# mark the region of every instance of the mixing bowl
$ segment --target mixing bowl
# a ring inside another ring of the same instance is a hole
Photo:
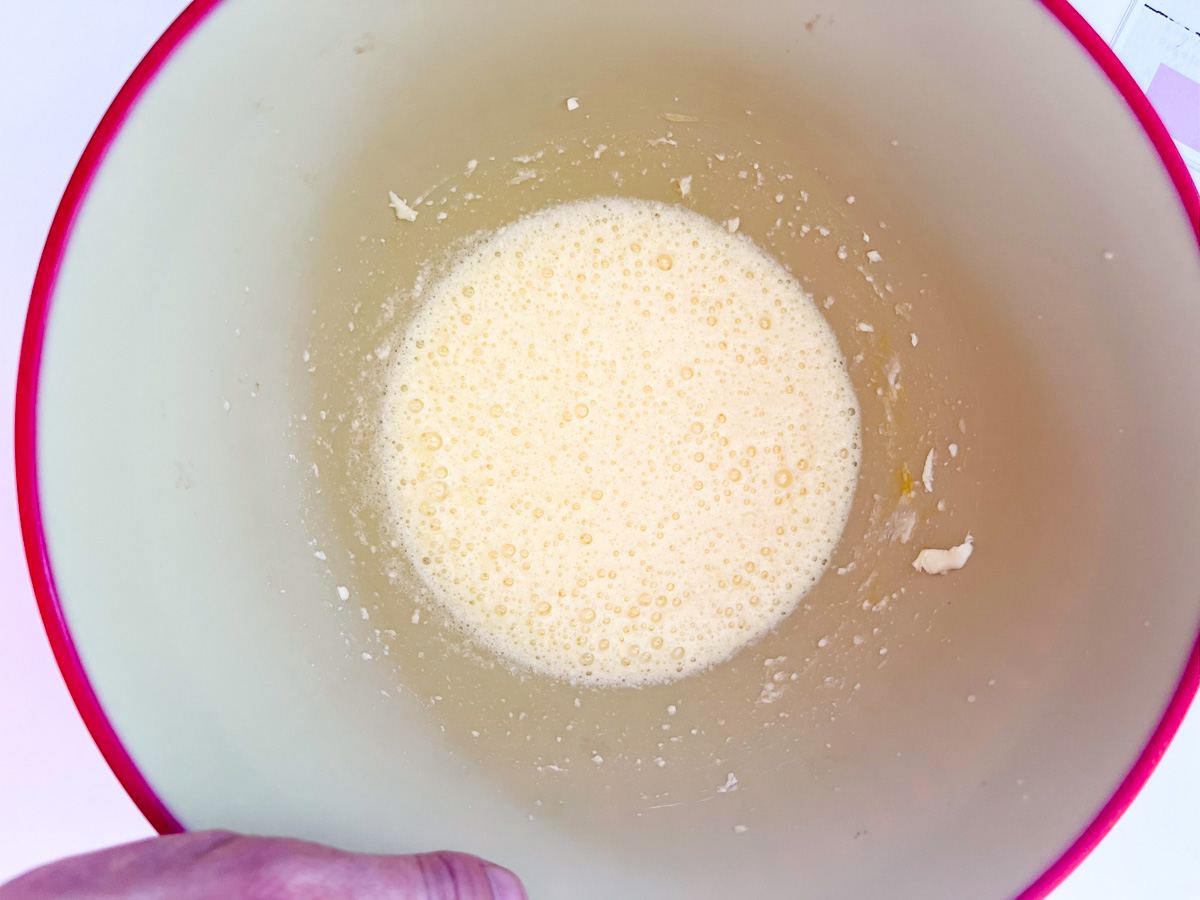
[[[1198,196],[1161,123],[1108,50],[1065,2],[613,2],[608,4],[230,0],[193,3],[149,54],[105,116],[67,190],[38,271],[21,364],[17,415],[19,496],[31,570],[53,647],[80,710],[117,775],[160,831],[217,827],[295,835],[373,852],[452,848],[478,853],[520,872],[534,897],[1042,898],[1094,846],[1148,777],[1196,690],[1200,568],[1200,364]],[[790,268],[823,311],[846,357],[863,416],[862,468],[850,521],[821,581],[774,632],[701,675],[638,689],[598,689],[520,670],[471,644],[389,537],[392,525],[373,491],[383,372],[426,282],[469,236],[559,201],[612,194],[686,205],[756,242]],[[965,568],[938,578],[912,569],[919,549],[959,545],[970,532],[976,550]],[[414,222],[394,216],[389,190],[420,213]]]

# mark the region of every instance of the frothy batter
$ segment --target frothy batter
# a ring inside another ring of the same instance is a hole
[[[599,199],[550,207],[480,238],[430,290],[396,351],[387,389],[382,455],[398,531],[427,583],[459,622],[482,644],[522,666],[576,682],[616,685],[672,681],[724,660],[789,614],[825,569],[850,512],[860,455],[856,399],[834,334],[795,278],[748,240],[682,208],[629,199]]]

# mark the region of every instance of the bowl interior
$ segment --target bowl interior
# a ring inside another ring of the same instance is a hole
[[[180,46],[132,110],[80,208],[49,311],[37,409],[39,484],[48,549],[66,621],[91,681],[120,738],[159,796],[184,825],[294,834],[367,850],[465,849],[517,869],[535,896],[653,896],[992,897],[1017,893],[1074,839],[1125,776],[1174,690],[1200,621],[1198,481],[1200,370],[1194,362],[1200,258],[1179,201],[1132,113],[1074,39],[1038,4],[687,3],[562,5],[307,1],[301,8],[224,2]],[[824,579],[777,632],[702,676],[645,690],[593,691],[509,670],[464,644],[387,541],[388,525],[367,487],[385,349],[412,312],[414,279],[459,239],[557,201],[608,193],[676,202],[681,176],[694,176],[693,208],[718,220],[739,215],[741,231],[779,257],[820,301],[850,363],[864,424],[864,467],[851,523]],[[967,569],[944,578],[916,575],[909,564],[919,547],[958,544],[970,530],[978,548]],[[387,191],[431,203],[414,224],[395,221]],[[935,450],[934,491],[918,485],[929,450]]]

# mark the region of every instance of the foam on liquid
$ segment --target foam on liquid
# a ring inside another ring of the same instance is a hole
[[[525,217],[477,241],[429,292],[394,356],[386,398],[384,453],[390,500],[397,526],[422,575],[453,616],[486,646],[515,662],[550,675],[599,685],[671,681],[724,660],[789,614],[825,569],[849,515],[860,457],[856,399],[834,334],[797,281],[753,243],[684,208],[631,199],[599,199],[555,206]]]

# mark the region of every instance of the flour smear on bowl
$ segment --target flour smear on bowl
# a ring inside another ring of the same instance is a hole
[[[823,573],[850,514],[860,459],[860,425],[855,394],[834,334],[798,281],[755,244],[695,212],[644,200],[596,199],[549,207],[476,239],[425,293],[422,305],[391,357],[380,451],[394,524],[423,578],[454,618],[481,644],[519,665],[553,676],[601,686],[672,681],[722,661],[788,615]]]

